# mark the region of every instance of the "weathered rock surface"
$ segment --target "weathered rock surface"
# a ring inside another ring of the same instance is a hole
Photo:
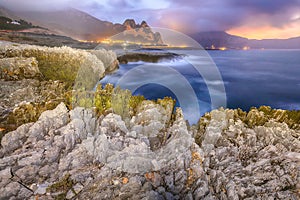
[[[300,186],[300,135],[299,131],[291,129],[286,124],[269,120],[262,126],[249,127],[246,123],[235,117],[235,111],[222,109],[213,111],[202,118],[199,129],[187,127],[180,108],[176,110],[175,116],[170,119],[168,106],[144,100],[138,107],[135,115],[131,118],[130,123],[125,123],[120,116],[113,113],[96,117],[93,110],[78,107],[69,112],[63,103],[59,104],[56,109],[44,112],[35,123],[24,124],[14,131],[10,132],[4,136],[1,142],[0,157],[0,199],[52,199],[56,198],[69,199],[75,198],[84,199],[211,199],[298,199]],[[193,134],[196,138],[196,145]]]
[[[6,43],[0,42],[0,135],[0,139],[7,132],[15,129],[22,124],[36,121],[42,112],[46,110],[53,109],[61,102],[67,103],[71,97],[71,86],[75,87],[80,87],[93,88],[99,79],[108,73],[114,70],[118,67],[117,55],[113,52],[100,49],[88,51],[82,50],[78,50],[67,47],[57,47],[53,48],[37,46]]]
[[[240,110],[219,109],[215,110],[208,114],[200,120],[199,132],[195,134],[196,142],[202,147],[205,157],[203,168],[209,178],[209,184],[216,197],[220,199],[224,198],[237,199],[300,199],[300,131],[291,129],[287,124],[278,122],[279,118],[265,114],[256,109],[252,109],[249,113],[240,114]],[[273,110],[274,113],[285,115],[287,111],[279,110]],[[287,117],[285,120],[290,121]],[[244,123],[241,119],[246,120]]]
[[[80,199],[129,198],[168,198],[173,199],[182,197],[191,190],[187,189],[201,176],[206,180],[201,166],[202,160],[202,152],[194,142],[192,136],[188,130],[180,108],[176,113],[175,121],[171,122],[165,109],[161,105],[146,101],[137,109],[139,110],[128,127],[120,116],[112,113],[97,118],[92,110],[78,107],[69,112],[62,102],[55,110],[43,112],[36,123],[24,124],[14,131],[6,134],[1,141],[1,151],[0,172],[4,177],[0,183],[0,192],[1,198],[11,199],[16,198],[29,198],[38,195],[40,199],[50,199],[61,195],[68,199],[76,196]],[[158,145],[155,149],[151,149],[152,139]],[[141,126],[141,131],[136,131],[135,125]],[[156,130],[150,135],[146,132],[151,129]],[[31,189],[21,186],[17,180]],[[45,193],[45,185],[49,186]],[[151,128],[147,127],[151,124]]]
[[[38,63],[36,59],[32,57],[33,58],[24,58],[16,57],[14,58],[6,58],[0,59],[0,79],[3,79],[7,81],[17,80],[21,80],[27,78],[27,79],[31,78],[36,79],[41,78],[42,74],[40,72],[38,67]]]
[[[46,110],[50,109],[54,109],[59,103],[65,101],[65,95],[66,91],[64,82],[58,81],[41,81],[34,79],[24,79],[16,81],[8,81],[0,80],[0,90],[1,94],[0,99],[0,128],[4,128],[0,132],[7,132],[15,129],[19,126],[25,123],[36,121],[41,113]],[[1,139],[1,133],[0,136]]]
[[[0,43],[0,58],[9,58],[22,57],[29,58],[34,57],[38,62],[38,67],[43,76],[47,80],[59,80],[64,82],[72,86],[76,80],[86,84],[84,86],[88,87],[89,85],[86,80],[80,80],[86,77],[89,81],[93,88],[97,81],[105,75],[106,70],[111,71],[119,66],[116,60],[116,56],[113,52],[104,50],[93,50],[89,52],[84,50],[74,49],[65,46],[61,47],[52,47],[54,48],[29,45],[25,45],[6,43]]]

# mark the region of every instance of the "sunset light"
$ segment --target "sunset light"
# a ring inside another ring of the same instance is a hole
[[[276,39],[274,38],[282,39],[286,39],[294,37],[298,37],[300,33],[300,19],[296,22],[292,23],[286,27],[280,28],[268,26],[256,27],[247,26],[247,25],[239,27],[234,28],[227,31],[226,32],[230,34],[239,36],[244,37],[250,39]]]
[[[61,199],[72,200],[220,200],[266,199],[295,200],[300,198],[300,0],[77,0],[0,0],[0,200],[49,200]]]

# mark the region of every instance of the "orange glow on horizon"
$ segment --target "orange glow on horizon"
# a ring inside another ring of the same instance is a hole
[[[282,28],[273,27],[269,26],[256,27],[246,26],[242,26],[225,31],[229,34],[235,35],[248,38],[249,39],[286,39],[294,37],[299,37],[300,35],[299,28],[300,30],[300,21],[293,23],[286,27]]]
[[[242,50],[249,50],[251,48],[247,46],[246,46],[242,48],[244,49]]]

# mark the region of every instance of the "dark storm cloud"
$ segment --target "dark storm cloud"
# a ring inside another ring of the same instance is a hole
[[[127,18],[134,18],[139,22],[145,19],[149,24],[153,26],[174,28],[186,32],[190,32],[207,30],[227,30],[248,23],[260,25],[269,25],[275,27],[284,27],[292,21],[293,15],[300,13],[300,0],[208,0],[131,0],[87,0],[83,1],[69,0],[25,0],[0,0],[0,4],[11,9],[40,10],[55,9],[64,8],[70,6],[83,10],[101,19],[121,23]]]

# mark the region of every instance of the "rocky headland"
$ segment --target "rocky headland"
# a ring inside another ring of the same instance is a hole
[[[146,51],[140,50],[142,51],[129,51],[121,53],[118,56],[118,61],[122,64],[126,64],[129,62],[136,62],[140,61],[147,62],[157,63],[164,60],[168,60],[179,59],[183,57],[185,55],[181,55],[174,53],[161,50],[159,50],[155,52],[151,52],[144,50]]]
[[[111,51],[101,50],[83,50],[73,49],[69,47],[57,47],[53,48],[29,45],[22,45],[14,43],[0,42],[0,89],[1,93],[0,100],[0,111],[1,115],[0,122],[0,136],[7,132],[15,129],[22,124],[29,122],[36,121],[41,113],[46,110],[53,109],[61,102],[65,103],[70,106],[70,100],[72,97],[72,91],[75,83],[87,88],[94,87],[97,81],[106,74],[118,68],[118,63],[116,54]],[[81,73],[77,73],[81,71],[86,73]]]
[[[98,86],[95,91],[89,92],[93,83],[116,68],[118,63],[116,54],[103,50],[94,50],[88,51],[71,49],[67,47],[53,48],[13,44],[2,44],[0,50],[1,128],[2,134],[0,152],[0,199],[177,199],[300,199],[300,111],[273,110],[269,107],[252,108],[249,112],[220,108],[204,115],[199,121],[197,125],[189,126],[185,120],[180,108],[174,109],[175,102],[170,97],[153,101],[146,100],[140,96],[132,96],[130,92],[115,88],[111,85]]]

